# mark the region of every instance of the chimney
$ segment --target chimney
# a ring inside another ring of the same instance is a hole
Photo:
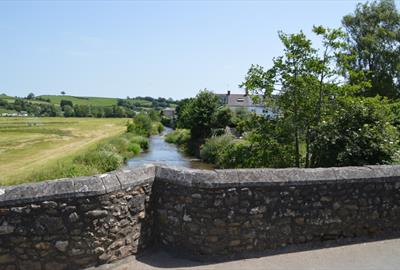
[[[248,96],[248,90],[246,88],[245,93],[244,97],[245,96]]]
[[[230,95],[231,93],[231,91],[229,89],[227,92],[227,95]]]

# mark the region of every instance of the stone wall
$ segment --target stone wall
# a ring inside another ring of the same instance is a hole
[[[222,258],[260,251],[273,250],[287,245],[362,238],[400,236],[400,166],[382,166],[312,169],[269,169],[204,171],[156,166],[146,166],[130,170],[114,172],[98,176],[56,180],[10,187],[0,187],[0,269],[39,269],[43,270],[78,269],[110,262],[130,255],[137,254],[149,247],[157,244],[185,255]]]
[[[375,237],[400,236],[400,167],[384,166],[313,169],[293,169],[227,170],[210,172],[180,171],[160,168],[157,172],[156,181],[153,187],[155,199],[157,198],[155,222],[160,243],[165,246],[190,256],[202,256],[218,258],[243,256],[244,254],[271,250],[294,244],[318,244],[327,240],[340,242],[345,240]]]
[[[57,180],[0,189],[0,236],[0,269],[54,270],[63,269],[80,269],[88,266],[106,263],[137,253],[152,244],[152,210],[150,204],[151,187],[154,180],[154,166],[130,171],[123,171],[99,176]]]

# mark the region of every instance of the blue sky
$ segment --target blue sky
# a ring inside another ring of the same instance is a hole
[[[113,97],[144,96],[181,98],[193,96],[201,89],[207,88],[216,92],[224,92],[228,89],[240,93],[239,86],[251,64],[270,66],[272,58],[283,52],[276,32],[280,30],[289,33],[297,32],[302,29],[308,34],[313,25],[321,24],[330,27],[339,27],[342,16],[353,11],[357,2],[349,0],[323,1],[150,1],[4,1],[0,3],[0,93],[4,92],[10,95],[25,96],[30,92],[41,94],[59,94],[62,90],[72,95]]]

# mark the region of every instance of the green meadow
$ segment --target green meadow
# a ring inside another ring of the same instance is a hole
[[[0,118],[0,185],[7,185],[55,178],[104,172],[107,167],[101,168],[96,168],[85,163],[85,155],[91,151],[96,150],[103,143],[113,141],[114,145],[109,150],[100,149],[102,154],[109,154],[121,144],[120,137],[125,135],[127,119],[79,118]],[[123,143],[127,143],[126,147],[132,147],[127,144],[129,138],[124,138]],[[116,161],[120,163],[120,158]]]

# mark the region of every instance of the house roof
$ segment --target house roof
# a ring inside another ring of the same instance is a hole
[[[227,104],[228,106],[235,107],[246,107],[263,106],[262,104],[258,104],[254,103],[252,99],[249,95],[241,94],[218,94],[219,98],[222,99],[223,103]]]

